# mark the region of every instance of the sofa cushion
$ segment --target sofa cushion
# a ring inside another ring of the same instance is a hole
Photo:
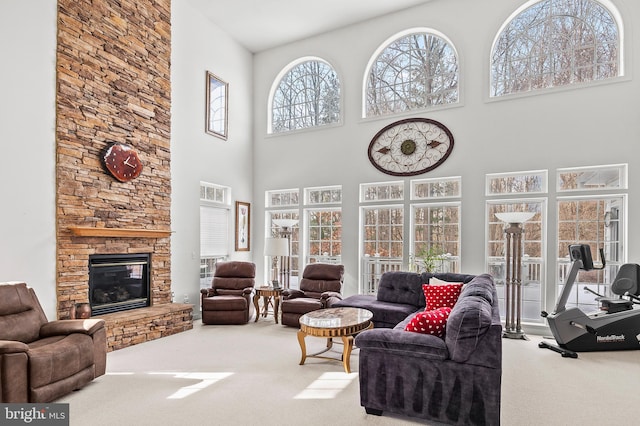
[[[492,305],[483,297],[475,295],[461,297],[452,310],[446,324],[445,342],[452,360],[461,363],[467,361],[491,325],[492,319]]]
[[[443,307],[434,310],[418,312],[405,327],[405,331],[415,332],[425,334],[430,334],[439,337],[444,335],[446,322],[452,308],[447,307]]]
[[[467,285],[464,286],[460,294],[459,298],[463,298],[472,295],[479,296],[485,299],[491,304],[493,304],[493,298],[494,286],[493,281],[490,275],[486,274],[483,274],[476,277],[478,278],[474,280]]]
[[[352,295],[333,304],[332,307],[352,307],[366,309],[372,312],[373,316],[372,320],[376,328],[392,328],[400,322],[406,319],[409,315],[414,313],[418,310],[423,310],[414,305],[408,304],[391,303],[378,300],[372,295]]]
[[[432,360],[443,361],[448,358],[447,348],[443,339],[432,335],[406,332],[401,330],[393,329],[383,329],[376,328],[360,332],[356,337],[354,343],[360,350],[369,350],[381,353],[395,354],[403,357],[403,361],[408,361],[408,357],[420,358],[422,363],[425,360]],[[388,367],[393,369],[393,364]]]
[[[284,300],[281,302],[282,312],[285,313],[301,314],[305,314],[312,311],[317,310],[322,308],[322,304],[319,299],[311,298],[294,298],[296,299]]]
[[[424,308],[425,304],[422,288],[422,278],[420,274],[408,272],[394,271],[384,273],[381,277],[378,285],[377,300],[385,302],[412,305],[416,307],[415,311],[420,307]]]
[[[426,311],[434,310],[443,307],[453,308],[457,301],[463,285],[460,283],[453,283],[449,284],[424,284],[423,287],[424,295],[426,302]]]
[[[24,283],[8,283],[4,284],[0,284],[0,340],[10,340],[19,341],[23,343],[29,343],[39,338],[40,329],[47,321],[33,290]]]
[[[54,336],[38,340],[29,345],[29,382],[32,389],[53,383],[71,376],[93,365],[94,361],[94,344],[91,336],[77,333],[65,336]]]
[[[431,278],[436,278],[443,281],[450,282],[458,282],[467,283],[471,281],[475,278],[475,275],[468,274],[452,273],[439,273],[423,272],[421,275],[422,283],[429,283]]]

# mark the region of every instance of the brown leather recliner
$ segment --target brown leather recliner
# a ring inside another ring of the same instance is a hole
[[[299,327],[299,318],[306,313],[316,310],[330,307],[336,302],[342,299],[341,292],[343,282],[344,266],[336,264],[314,263],[306,266],[298,289],[283,289],[281,307],[282,316],[281,320],[283,325],[295,327]]]
[[[105,374],[107,349],[105,323],[103,319],[56,320],[49,322],[33,290],[24,283],[0,283],[0,402],[5,403],[35,403],[50,402],[84,386],[97,377]]]
[[[228,262],[217,262],[211,289],[201,289],[202,324],[246,324],[249,320],[252,307],[251,297],[255,284],[255,264],[251,262],[230,261]]]

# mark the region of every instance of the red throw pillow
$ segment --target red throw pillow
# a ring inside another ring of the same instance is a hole
[[[438,337],[442,337],[445,332],[446,321],[452,309],[448,307],[443,307],[438,309],[430,311],[425,311],[417,313],[405,327],[405,331],[415,332],[425,334],[431,334]]]
[[[429,311],[443,307],[453,308],[460,294],[463,284],[459,283],[452,283],[450,284],[423,284],[423,288],[426,304],[425,311]]]

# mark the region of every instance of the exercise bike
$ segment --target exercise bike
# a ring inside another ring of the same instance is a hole
[[[640,309],[634,309],[634,305],[640,304],[640,287],[638,281],[640,277],[640,264],[625,264],[621,266],[611,286],[611,292],[619,297],[607,298],[585,287],[585,289],[599,296],[596,300],[600,303],[600,310],[587,315],[577,307],[566,309],[566,304],[579,270],[603,269],[605,265],[604,255],[601,249],[602,266],[598,268],[594,267],[589,244],[569,245],[569,254],[573,263],[562,292],[559,297],[554,311],[550,314],[544,311],[540,314],[546,319],[558,346],[544,342],[539,343],[539,347],[553,350],[565,357],[578,358],[577,352],[620,350],[640,349]]]

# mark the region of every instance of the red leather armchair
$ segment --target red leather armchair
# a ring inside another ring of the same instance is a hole
[[[299,327],[299,318],[306,313],[319,309],[331,307],[336,302],[342,299],[341,292],[343,282],[344,266],[335,264],[314,263],[306,266],[298,289],[289,289],[283,290],[281,306],[282,318],[282,324],[288,326]]]
[[[255,284],[255,264],[250,262],[234,261],[227,262],[217,262],[211,288],[207,289],[201,289],[202,320],[203,324],[246,324],[250,319],[251,297]]]
[[[105,374],[107,349],[105,323],[103,319],[54,320],[49,322],[33,290],[24,283],[0,283],[0,402],[5,403],[37,403],[50,402],[84,386],[97,377]]]

